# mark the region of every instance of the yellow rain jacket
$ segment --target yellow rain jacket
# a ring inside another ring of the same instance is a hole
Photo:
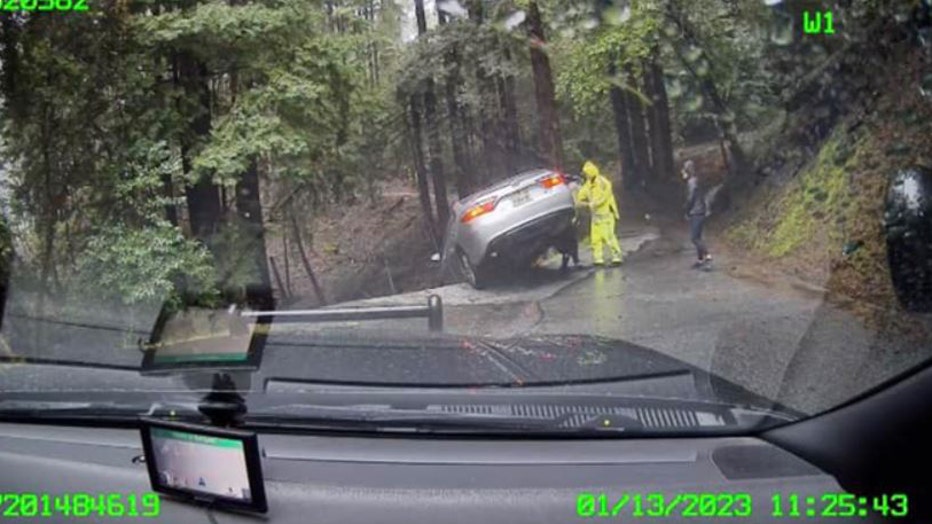
[[[623,254],[615,233],[615,225],[620,216],[610,180],[600,173],[598,168],[594,163],[587,161],[582,168],[586,180],[577,195],[577,204],[587,206],[591,211],[591,222],[590,239],[594,264],[599,265],[604,263],[603,247],[608,247],[611,253],[613,263],[621,263]]]

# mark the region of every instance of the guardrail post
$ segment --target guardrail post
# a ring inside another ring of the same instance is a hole
[[[443,332],[443,309],[441,297],[437,295],[430,295],[428,298],[428,324],[430,332]]]

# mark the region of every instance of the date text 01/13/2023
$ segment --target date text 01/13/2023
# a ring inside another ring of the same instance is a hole
[[[888,518],[902,518],[909,516],[908,497],[904,494],[889,494],[867,497],[846,493],[824,493],[819,496],[805,495],[794,493],[776,493],[768,501],[755,501],[749,493],[683,493],[674,495],[656,492],[652,493],[623,493],[616,495],[582,492],[577,497],[577,516],[585,518],[639,517],[689,517],[744,518],[768,515],[772,518],[829,517],[851,517],[860,518],[876,515]]]
[[[87,0],[0,0],[0,11],[14,12],[31,11],[67,11],[84,12],[88,11]]]
[[[36,518],[59,516],[80,518],[85,517],[102,517],[107,518],[158,517],[160,513],[160,500],[158,494],[151,492],[141,494],[112,492],[90,493],[77,492],[73,493],[49,493],[21,492],[19,493],[0,493],[0,522],[8,518]]]

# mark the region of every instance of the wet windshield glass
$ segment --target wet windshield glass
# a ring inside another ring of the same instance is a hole
[[[433,388],[506,388],[523,402],[569,392],[603,395],[596,412],[626,417],[635,397],[698,417],[690,402],[707,403],[718,425],[744,420],[721,406],[759,410],[758,423],[776,423],[822,412],[925,362],[932,353],[932,25],[929,1],[675,0],[189,0],[22,2],[0,13],[0,99],[2,106],[0,268],[3,278],[0,396],[68,392],[68,400],[106,408],[108,392],[177,392],[179,402],[210,386],[211,369],[224,368],[247,374],[248,405],[281,418],[308,416],[308,387],[392,387],[397,394]],[[495,397],[484,413],[526,418],[515,397]],[[403,415],[464,425],[444,406]],[[200,369],[201,379],[150,375],[178,366]],[[570,428],[573,410],[545,420]],[[397,422],[397,404],[382,419]]]

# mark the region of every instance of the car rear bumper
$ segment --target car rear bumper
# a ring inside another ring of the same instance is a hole
[[[556,211],[533,219],[517,227],[497,236],[490,241],[482,259],[496,258],[501,257],[513,259],[530,256],[533,252],[550,246],[572,226],[572,220],[574,216],[574,209],[570,208]]]

